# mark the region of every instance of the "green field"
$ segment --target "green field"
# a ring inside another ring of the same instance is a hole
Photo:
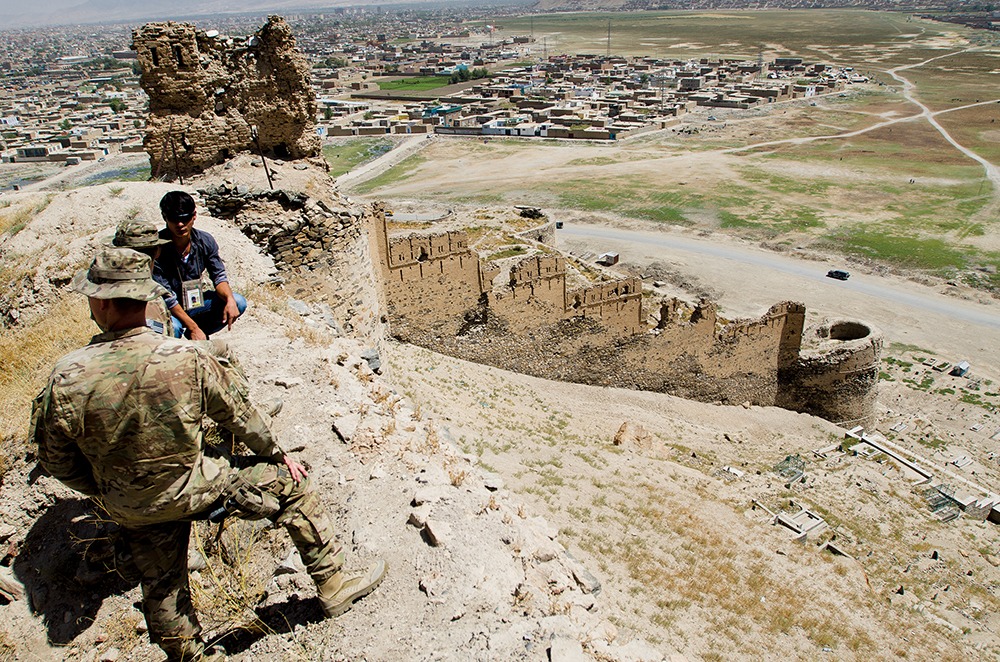
[[[349,171],[355,167],[378,157],[392,149],[394,142],[386,138],[372,137],[370,138],[363,138],[343,139],[335,144],[323,146],[323,154],[330,166],[330,177],[337,177]]]
[[[389,80],[383,81],[376,79],[372,81],[378,84],[380,89],[386,91],[427,91],[440,88],[449,85],[449,78],[440,76],[424,76],[403,79]]]

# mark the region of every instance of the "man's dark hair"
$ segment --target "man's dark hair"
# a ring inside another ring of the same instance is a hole
[[[195,203],[193,198],[187,193],[183,191],[170,191],[161,198],[160,205],[161,213],[166,220],[176,220],[182,218],[189,218],[195,211]]]

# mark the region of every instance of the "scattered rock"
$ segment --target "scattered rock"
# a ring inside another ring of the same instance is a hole
[[[484,487],[491,491],[496,491],[503,488],[504,484],[502,479],[498,474],[486,472],[488,473],[484,473]]]
[[[275,575],[295,574],[307,572],[297,548],[292,547],[288,554],[275,571]]]
[[[431,544],[436,547],[443,547],[447,546],[451,539],[451,527],[448,523],[430,519],[426,519],[424,530]]]
[[[649,449],[652,447],[653,439],[651,434],[640,425],[627,421],[620,427],[613,440],[614,445],[634,448]]]
[[[377,349],[371,348],[361,352],[361,358],[367,361],[368,365],[372,372],[379,373],[381,367],[381,363],[379,353]]]
[[[420,506],[424,504],[434,503],[438,501],[447,500],[449,496],[449,491],[444,486],[436,485],[431,486],[426,486],[416,489],[411,503],[415,506]]]
[[[301,385],[305,382],[300,378],[294,377],[279,377],[274,380],[274,383],[278,386],[288,389]]]
[[[308,306],[305,302],[295,299],[289,298],[287,302],[288,306],[296,313],[301,316],[308,316],[311,312]]]
[[[577,640],[569,637],[561,636],[554,636],[551,641],[549,652],[549,658],[550,662],[587,662],[592,659],[583,652],[582,644]]]
[[[573,577],[584,593],[597,595],[601,590],[601,586],[600,582],[583,564],[578,561],[567,551],[565,562]]]
[[[196,549],[189,549],[188,556],[188,569],[192,571],[198,571],[207,568],[207,562],[203,555]]]
[[[411,512],[408,521],[418,528],[423,529],[431,513],[432,504],[427,503],[415,508]]]
[[[343,443],[350,443],[356,432],[361,418],[359,414],[355,413],[351,413],[334,419],[332,426],[332,430]]]

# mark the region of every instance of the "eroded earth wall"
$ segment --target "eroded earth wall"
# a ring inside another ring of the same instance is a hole
[[[677,299],[659,302],[659,323],[649,329],[643,307],[641,278],[631,277],[567,291],[565,261],[558,255],[538,255],[525,258],[511,267],[508,281],[498,288],[491,282],[501,271],[494,263],[481,265],[462,231],[388,238],[384,219],[375,214],[375,234],[384,280],[392,336],[445,354],[535,376],[587,384],[663,392],[701,401],[735,404],[775,405],[818,415],[832,421],[870,423],[874,417],[881,335],[873,326],[843,319],[804,334],[805,307],[793,301],[776,304],[758,319],[719,323],[715,303],[702,301],[692,309]]]
[[[149,24],[132,32],[133,47],[142,66],[141,85],[150,98],[144,146],[150,157],[153,173],[171,177],[199,172],[241,151],[258,150],[250,128],[256,125],[262,150],[279,158],[299,158],[319,154],[321,144],[315,131],[316,103],[310,84],[308,64],[296,48],[290,27],[280,16],[271,16],[262,28],[249,37],[229,37],[199,30],[191,24],[171,22]]]

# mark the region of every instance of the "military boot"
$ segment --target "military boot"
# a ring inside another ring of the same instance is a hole
[[[363,570],[350,572],[340,571],[317,588],[318,598],[324,613],[329,618],[337,617],[349,609],[355,601],[367,595],[377,587],[386,575],[387,566],[384,560],[378,560]]]

